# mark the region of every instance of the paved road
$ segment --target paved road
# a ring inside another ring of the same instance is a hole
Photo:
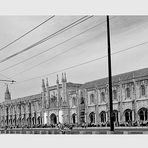
[[[41,128],[25,129],[21,129],[17,128],[19,129],[4,130],[0,129],[0,133],[3,134],[59,134],[61,133],[59,129],[55,128]],[[65,130],[66,134],[110,134],[110,128],[108,127],[90,127],[92,128],[87,127],[86,129],[84,128],[72,128],[74,129],[70,131],[69,129]],[[114,134],[148,134],[148,127],[116,127],[115,130]]]

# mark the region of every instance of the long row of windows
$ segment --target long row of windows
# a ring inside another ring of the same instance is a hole
[[[140,90],[139,94],[141,98],[142,97],[146,95],[146,89],[144,85],[141,85],[139,90]],[[132,93],[131,95],[131,90],[128,86],[128,88],[126,88],[125,92],[126,96],[124,97],[128,98],[131,98]]]
[[[95,96],[92,92],[92,94],[90,94],[90,104],[94,104],[95,102]],[[72,106],[76,106],[77,105],[77,101],[76,97],[72,97]],[[103,91],[101,94],[101,102],[105,102],[105,94]],[[116,90],[113,90],[113,96],[114,100],[117,100],[117,94]]]
[[[105,92],[101,92],[100,97],[101,102],[105,102],[106,99]],[[115,90],[113,90],[113,95],[112,93],[113,97],[113,100],[117,100],[117,91]],[[95,103],[95,99],[94,95],[91,94],[90,97],[90,101],[91,103]],[[92,98],[92,96],[93,96],[93,97]],[[93,100],[93,101],[92,102],[92,100]]]
[[[139,91],[140,89],[140,97],[142,97],[146,95],[146,89],[144,85],[141,85]],[[131,94],[131,90],[128,86],[125,90],[125,98],[131,98],[132,92]],[[94,104],[95,102],[95,96],[92,92],[89,97],[90,101],[89,100],[90,104]],[[106,100],[105,92],[101,92],[100,96],[100,100],[101,102],[105,102]],[[113,96],[113,100],[117,100],[118,99],[117,94],[117,90],[113,90],[112,94]],[[73,97],[72,100],[72,106],[76,106],[77,105],[77,101],[75,97]]]
[[[145,87],[146,86],[142,85],[140,87],[140,97],[142,97],[146,95],[146,92]],[[127,89],[126,87],[125,94],[126,95],[125,98],[131,98],[131,91],[129,87]],[[105,92],[101,92],[100,97],[101,102],[105,102],[106,98],[105,96]],[[90,94],[90,104],[95,103],[95,95],[94,94]],[[113,90],[112,94],[113,96],[113,100],[117,100],[117,90]]]

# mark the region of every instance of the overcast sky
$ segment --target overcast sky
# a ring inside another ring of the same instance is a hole
[[[41,92],[41,79],[48,77],[50,85],[56,85],[56,74],[40,77],[36,79],[31,79],[39,76],[44,75],[81,63],[103,56],[107,54],[106,27],[106,23],[104,23],[73,39],[66,43],[56,47],[43,54],[7,70],[0,72],[2,74],[9,78],[12,77],[17,82],[9,85],[10,91],[13,99],[25,96],[36,94]],[[112,52],[114,52],[125,49],[132,46],[148,41],[148,16],[116,16],[110,20],[111,38],[111,46]],[[5,59],[4,58],[24,49],[32,44],[62,28],[82,17],[83,16],[57,16],[26,36],[0,52],[0,60]],[[20,36],[39,24],[48,18],[50,16],[0,16],[0,48],[1,48]],[[52,47],[57,44],[66,40],[71,37],[80,33],[102,22],[106,19],[105,16],[95,16],[90,19],[63,33],[51,39],[46,42],[27,51],[7,61],[0,64],[0,71],[6,68]],[[148,44],[143,44],[145,45],[135,47],[130,50],[117,54],[112,56],[112,73],[117,74],[147,67],[148,59]],[[69,82],[79,83],[83,83],[97,79],[99,79],[107,76],[107,58],[105,58],[100,60],[64,71],[62,71],[67,73],[67,78]],[[4,83],[0,82],[0,102],[4,101],[4,95],[6,87]],[[27,69],[31,68],[31,67],[49,59],[62,52],[67,51],[63,54],[52,59],[47,62],[25,72],[21,73]],[[4,76],[0,75],[0,79],[6,79]],[[59,72],[59,77],[61,81],[61,72]]]

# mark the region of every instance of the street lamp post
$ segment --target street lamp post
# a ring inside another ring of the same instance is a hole
[[[108,50],[108,70],[109,84],[109,98],[110,104],[109,102],[110,106],[110,131],[114,131],[114,127],[113,114],[113,108],[112,93],[112,79],[111,64],[111,54],[110,39],[110,28],[109,21],[109,17],[107,14],[107,36]]]

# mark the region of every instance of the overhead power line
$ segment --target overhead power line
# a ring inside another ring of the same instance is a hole
[[[0,47],[0,51],[1,51],[8,47],[19,40],[27,35],[33,31],[38,28],[42,25],[49,21],[50,20],[56,16],[54,15],[50,17],[38,25],[27,32],[13,41],[1,48]]]
[[[70,51],[75,48],[81,45],[82,44],[75,46],[64,51],[46,60],[42,62],[40,62],[40,63],[28,68],[29,69],[25,69],[24,71],[18,73],[11,76],[9,77],[12,78],[25,72],[37,67],[41,65],[47,63],[45,62],[49,62],[49,61],[54,59],[59,56]]]
[[[43,75],[42,75],[32,78],[17,82],[19,83],[17,84],[22,83],[36,79],[46,76],[52,75],[57,73],[65,71],[71,69],[84,65],[91,63],[95,61],[97,61],[105,58],[109,55],[104,55],[104,56],[97,58],[84,62],[71,66],[66,68],[55,71],[54,72]],[[127,51],[139,46],[143,45],[144,43],[148,43],[148,41],[143,43],[142,43],[132,46],[128,48],[124,49],[111,53],[111,55],[114,55]]]
[[[35,43],[24,49],[16,53],[1,60],[0,63],[2,63],[16,56],[25,52],[34,47],[43,43],[44,42],[45,42],[50,39],[61,33],[62,33],[71,28],[72,28],[77,25],[93,17],[94,16],[88,16],[90,17],[85,16],[81,18],[67,26],[63,28],[48,36]]]
[[[51,50],[52,49],[53,49],[71,40],[83,34],[96,27],[100,25],[106,21],[104,21],[94,26],[87,29],[88,30],[83,31],[80,33],[76,35],[75,35],[68,39],[60,43],[55,45],[48,49],[41,52],[40,53],[30,57],[29,58],[22,61],[13,65],[6,68],[2,70],[0,70],[0,72],[5,71],[14,67],[25,62],[34,58],[38,56]],[[72,48],[74,48],[73,46]]]
[[[83,34],[96,27],[97,27],[107,21],[101,21],[103,22],[99,23],[96,25],[87,29],[84,31],[83,31],[80,33],[76,35],[75,35],[68,39],[60,43],[55,45],[50,48],[39,53],[24,60],[19,62],[4,69],[0,70],[0,72],[5,71],[14,67],[25,62],[30,60],[38,56],[51,50],[52,49],[53,49],[71,40],[77,37],[78,36],[82,35]],[[110,17],[110,20],[114,18],[116,17],[112,17],[111,19]]]

